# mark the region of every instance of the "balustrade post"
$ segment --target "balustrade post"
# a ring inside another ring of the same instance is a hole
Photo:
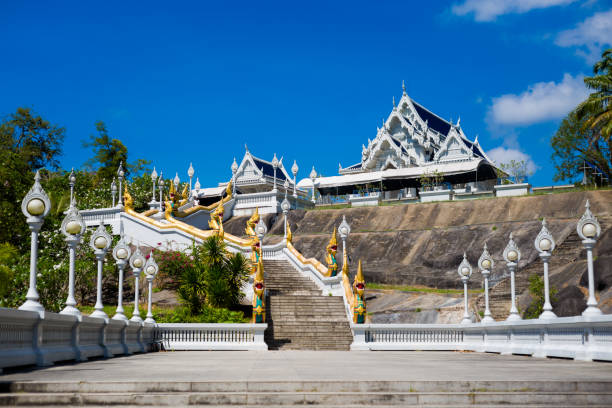
[[[133,272],[135,293],[134,298],[134,308],[133,315],[129,320],[138,323],[142,323],[142,319],[140,315],[139,308],[139,278],[145,263],[144,257],[140,251],[138,243],[137,242],[135,251],[131,257],[129,262]]]
[[[587,252],[587,263],[588,285],[589,294],[587,302],[587,307],[582,314],[584,316],[597,316],[602,314],[601,310],[597,307],[597,301],[595,295],[594,272],[592,251],[595,244],[601,233],[601,229],[597,218],[591,213],[588,199],[585,204],[586,210],[577,225],[577,231]]]
[[[67,214],[63,221],[60,229],[64,236],[69,249],[69,273],[68,294],[65,308],[59,313],[73,315],[78,317],[81,316],[81,312],[76,308],[76,300],[74,295],[75,277],[75,255],[76,249],[81,240],[81,234],[85,229],[85,225],[82,218],[77,209],[73,198],[67,213]]]
[[[123,300],[123,294],[124,272],[125,267],[131,254],[131,250],[129,246],[126,242],[123,233],[123,223],[121,222],[120,226],[121,234],[121,238],[113,250],[112,254],[119,270],[118,291],[118,304],[113,319],[126,321],[127,317],[125,316],[122,304]]]
[[[506,262],[507,266],[510,271],[511,285],[511,306],[510,313],[506,320],[511,321],[522,320],[519,314],[516,306],[515,285],[515,273],[518,263],[520,260],[521,254],[518,248],[513,240],[513,236],[511,232],[510,235],[509,242],[504,250],[503,255]]]
[[[467,260],[466,254],[464,251],[463,259],[458,268],[458,273],[463,283],[464,287],[464,314],[462,319],[461,324],[470,324],[471,320],[470,315],[468,309],[468,288],[467,284],[471,275],[473,271],[472,267]]]
[[[144,269],[145,271],[145,276],[148,283],[148,302],[147,313],[145,323],[150,323],[155,324],[152,312],[152,299],[153,281],[155,277],[158,272],[159,268],[155,261],[153,256],[153,252],[151,252],[148,259]]]
[[[487,249],[487,244],[485,243],[482,255],[479,259],[478,264],[484,279],[485,295],[485,310],[483,318],[481,322],[482,324],[493,322],[495,321],[492,317],[489,306],[489,294],[488,279],[491,271],[494,265],[494,262]]]
[[[97,262],[97,290],[96,303],[94,307],[95,311],[89,316],[103,318],[109,318],[103,309],[102,296],[102,286],[103,264],[106,253],[111,244],[112,239],[106,230],[103,219],[100,223],[97,229],[92,235],[90,242],[90,245],[94,251]]]

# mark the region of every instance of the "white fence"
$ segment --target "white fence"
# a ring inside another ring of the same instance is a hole
[[[98,318],[83,316],[79,318],[72,315],[65,315],[45,311],[41,313],[14,309],[0,308],[0,368],[34,364],[47,367],[57,361],[73,360],[84,361],[91,357],[112,357],[116,355],[151,351],[154,347],[156,342],[153,324]]]
[[[589,317],[566,317],[543,321],[538,319],[507,322],[507,321],[482,324],[451,325],[447,324],[424,325],[414,324],[374,324],[352,325],[354,340],[350,350],[458,350],[529,355],[536,357],[554,357],[571,358],[579,360],[603,360],[612,361],[612,314]]]
[[[209,324],[163,323],[156,326],[155,331],[155,337],[160,339],[162,346],[167,350],[255,350],[264,351],[269,349],[264,341],[264,332],[268,324]]]
[[[113,224],[119,222],[120,214],[123,211],[118,207],[113,207],[109,208],[91,209],[85,210],[81,210],[80,213],[87,227],[90,227],[99,225],[100,220],[103,220],[106,225],[111,224],[115,228]]]

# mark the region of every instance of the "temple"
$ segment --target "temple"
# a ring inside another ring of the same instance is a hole
[[[375,138],[362,147],[361,159],[358,163],[345,167],[339,166],[339,176],[321,177],[313,170],[309,179],[303,179],[298,183],[298,187],[310,189],[314,186],[320,195],[318,202],[324,202],[342,195],[374,192],[380,194],[385,199],[400,199],[404,197],[416,197],[417,192],[442,189],[468,191],[492,191],[498,177],[498,171],[479,143],[477,137],[472,141],[467,138],[460,124],[460,120],[455,124],[438,116],[409,97],[402,84],[403,93],[398,105],[393,100],[393,108],[388,117],[377,130]]]

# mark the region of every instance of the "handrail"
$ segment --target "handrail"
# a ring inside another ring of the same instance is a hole
[[[327,277],[327,268],[319,261],[315,258],[306,258],[298,251],[294,247],[291,242],[287,242],[286,246],[289,251],[301,262],[306,265],[310,265],[314,267],[323,277]]]

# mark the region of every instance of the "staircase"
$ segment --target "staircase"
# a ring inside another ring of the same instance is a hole
[[[549,274],[553,274],[556,268],[572,263],[581,258],[581,251],[584,249],[580,238],[574,229],[554,250],[549,262]],[[508,317],[511,305],[511,288],[510,275],[491,288],[489,294],[490,308],[492,316],[495,320],[503,320]],[[516,271],[515,275],[516,297],[529,288],[529,277],[534,274],[543,275],[543,269],[542,262],[538,256],[535,260],[525,267]],[[484,294],[477,301],[478,310],[484,310]]]
[[[271,350],[285,350],[289,349],[312,350],[348,350],[353,339],[344,304],[343,297],[323,295],[314,282],[298,273],[287,260],[264,260],[265,282],[268,293],[266,304],[266,320],[268,327],[265,333],[265,342]]]

